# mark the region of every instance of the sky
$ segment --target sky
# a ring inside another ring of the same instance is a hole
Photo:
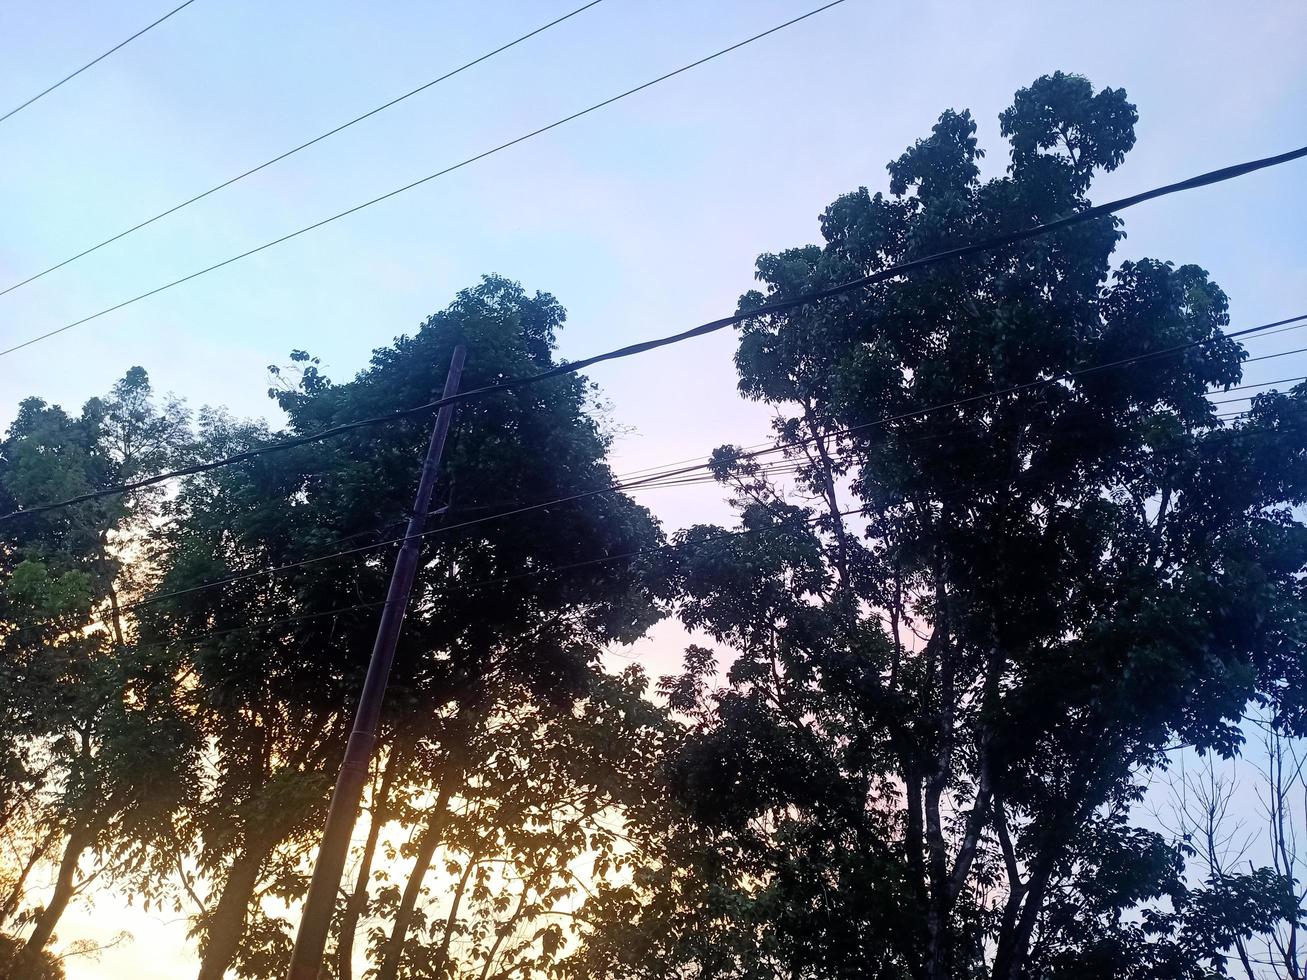
[[[330,377],[347,380],[370,355],[492,271],[554,294],[570,310],[560,354],[576,358],[727,315],[752,281],[756,255],[818,240],[817,214],[837,195],[860,186],[886,190],[885,164],[927,131],[943,108],[972,109],[990,175],[1007,164],[996,120],[1016,89],[1055,69],[1084,73],[1098,86],[1124,87],[1139,110],[1138,143],[1123,166],[1094,185],[1097,202],[1307,143],[1307,5],[1298,0],[1243,5],[1211,2],[959,3],[852,0],[725,57],[338,222],[0,359],[0,426],[9,423],[20,398],[35,394],[73,410],[140,364],[160,390],[276,422],[265,371],[299,347],[321,357]],[[200,0],[0,126],[0,289],[563,14],[582,0],[350,3],[343,0]],[[0,348],[75,320],[479,153],[811,9],[819,0],[607,0],[556,28],[97,253],[0,298]],[[1134,208],[1119,258],[1147,256],[1202,264],[1230,295],[1235,328],[1307,312],[1307,162]],[[736,395],[730,332],[593,369],[626,433],[615,446],[615,469],[644,468],[766,438],[767,412]],[[8,0],[0,6],[0,113],[169,10],[170,0]],[[95,962],[68,963],[72,978],[186,976],[183,925],[103,909],[71,913],[60,939],[103,934],[123,921],[136,938]],[[640,495],[669,528],[730,518],[716,490],[678,488]],[[630,651],[658,672],[674,665],[681,637],[666,627]],[[1248,381],[1307,374],[1307,354],[1250,366]],[[1255,354],[1289,347],[1292,333],[1249,344]]]

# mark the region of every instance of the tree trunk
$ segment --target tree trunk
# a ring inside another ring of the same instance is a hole
[[[50,901],[37,916],[33,930],[19,955],[13,980],[22,980],[29,976],[36,976],[41,965],[42,953],[52,936],[55,928],[75,892],[75,875],[81,856],[94,841],[95,831],[90,825],[78,824],[72,831],[67,839]]]
[[[460,906],[473,870],[482,855],[478,851],[470,854],[454,895],[450,910],[447,916],[441,945],[436,958],[436,969],[435,978],[443,978],[447,973],[448,960],[454,927],[457,921]]]
[[[820,459],[822,483],[825,499],[832,521],[837,547],[837,559],[835,563],[840,584],[845,590],[851,587],[848,543],[844,522],[840,512],[839,502],[833,474],[833,465],[826,443],[827,437],[817,422],[813,405],[804,402],[804,415],[814,446]]]
[[[391,934],[384,948],[383,961],[377,975],[377,980],[396,980],[406,937],[421,890],[423,881],[442,837],[448,812],[448,805],[455,783],[459,781],[451,771],[442,781],[435,806],[431,810],[419,844],[414,866],[406,883],[400,906],[396,912]]]
[[[22,900],[27,880],[31,872],[44,857],[54,842],[55,832],[51,831],[35,845],[17,876],[11,889],[0,909],[0,926],[4,925],[17,910]]]
[[[368,835],[362,855],[355,885],[342,918],[336,952],[338,980],[352,980],[352,961],[354,944],[358,923],[366,906],[371,869],[381,829],[387,821],[389,813],[389,797],[398,772],[402,770],[408,759],[407,742],[397,738],[373,801]]]
[[[1045,854],[1040,867],[1032,874],[1024,893],[1024,902],[1018,915],[1005,914],[1005,925],[1011,922],[1009,929],[999,937],[991,977],[995,980],[1019,980],[1029,951],[1029,942],[1042,907],[1054,864],[1053,854]]]
[[[263,862],[273,845],[259,844],[248,848],[233,861],[223,887],[222,895],[207,924],[206,939],[197,980],[222,980],[235,957],[244,934],[248,907],[257,885]]]
[[[479,980],[486,980],[497,958],[499,950],[503,942],[518,923],[527,903],[532,882],[528,882],[524,886],[514,910],[508,921],[496,927],[496,938],[487,954],[482,970],[479,976]]]
[[[937,774],[927,781],[925,797],[925,817],[927,844],[927,867],[928,889],[927,912],[927,974],[930,980],[948,980],[951,972],[951,932],[949,918],[947,861],[940,808],[944,780]]]
[[[111,584],[107,590],[111,608],[111,619],[117,646],[121,649],[126,646],[122,624],[121,613],[116,590]]]

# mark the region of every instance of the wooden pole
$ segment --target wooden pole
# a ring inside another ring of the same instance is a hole
[[[308,895],[303,910],[288,975],[289,980],[318,980],[332,914],[375,743],[385,691],[417,566],[422,535],[455,406],[451,404],[440,407],[432,432],[404,542],[397,557],[360,699],[327,817]],[[461,344],[453,352],[442,397],[448,398],[458,392],[466,351]]]

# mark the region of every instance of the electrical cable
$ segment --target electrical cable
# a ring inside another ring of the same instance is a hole
[[[679,474],[702,468],[702,464],[669,471],[626,484],[615,484],[521,506],[511,510],[422,532],[411,538],[423,538],[530,512],[608,492],[714,483],[716,478],[707,476],[661,482]],[[372,551],[389,545],[405,543],[411,537],[399,537],[351,549],[329,553],[294,562],[254,570],[143,598],[121,606],[119,612],[124,613],[149,604],[251,579],[275,574],[332,559]],[[622,558],[662,552],[682,545],[672,544],[535,570],[468,583],[469,587],[492,584],[582,567]],[[766,475],[795,472],[804,465],[800,461],[782,460],[775,465],[763,464]],[[864,508],[858,507],[816,516],[809,523],[817,522],[831,516],[848,516],[862,512]],[[376,602],[356,605],[309,616],[329,615],[358,608],[369,608],[385,604]],[[1247,410],[1214,415],[1216,419],[1226,421],[1235,420],[1252,414]],[[36,629],[43,623],[55,621],[59,617],[51,617],[40,622],[15,629],[10,636]],[[948,433],[911,437],[902,442],[931,441]],[[770,447],[767,452],[780,452],[808,439]],[[291,617],[260,625],[270,625],[305,617]],[[852,453],[835,453],[832,458],[844,459]],[[107,628],[108,624],[101,621],[90,625]]]
[[[693,457],[661,467],[649,467],[633,472],[645,475],[632,479],[627,475],[604,486],[533,502],[486,505],[459,509],[464,511],[491,507],[512,507],[485,516],[421,532],[411,538],[426,538],[611,492],[636,492],[641,490],[717,484],[716,476],[703,472],[711,465],[711,457]],[[331,551],[292,562],[237,573],[168,592],[152,594],[121,606],[119,612],[127,612],[146,605],[259,577],[270,576],[337,558],[365,553],[410,540],[407,536],[399,536],[344,550]],[[785,443],[771,443],[741,451],[735,459],[757,459],[816,441],[811,436]],[[761,473],[770,477],[795,474],[806,465],[804,461],[787,458],[761,464]],[[898,445],[927,441],[938,441],[957,434],[955,430],[921,435],[898,440]],[[353,533],[337,539],[338,543],[367,534],[383,533],[385,529],[403,521],[396,521],[381,528]],[[856,450],[831,453],[831,459],[841,461],[861,456]],[[1248,413],[1216,414],[1217,419],[1237,418]],[[1244,387],[1264,387],[1282,382],[1274,381]],[[827,434],[826,438],[854,431],[848,428],[838,433]],[[447,512],[447,507],[431,515]]]
[[[0,296],[20,288],[132,234],[201,200],[351,127],[504,52],[597,5],[604,0],[591,0],[581,6],[411,90],[267,160],[241,173],[129,227],[45,269],[0,290]]]
[[[0,116],[0,124],[50,93],[109,56],[190,5],[195,0],[187,0],[165,14],[92,60],[59,80],[26,101]]]
[[[1278,384],[1293,383],[1307,381],[1307,376],[1301,376],[1254,384],[1244,385],[1230,388],[1218,393],[1225,393],[1229,391],[1246,390],[1270,387]],[[1251,395],[1228,399],[1220,399],[1211,401],[1213,405],[1227,404],[1233,402],[1249,400],[1256,396]]]
[[[1157,198],[1233,179],[1266,168],[1281,165],[1307,156],[1307,145],[1281,154],[1226,167],[1101,205],[1096,205],[1054,221],[911,260],[848,282],[707,323],[677,335],[626,347],[555,369],[557,374],[580,370],[591,364],[644,352],[720,330],[746,319],[787,310],[858,289],[941,262],[1013,244],[1102,217]],[[108,307],[0,351],[0,356],[5,356],[285,242],[381,202],[541,134],[838,5],[846,0],[833,1],[777,26],[524,135],[355,206]],[[452,396],[460,401],[472,393]],[[534,380],[551,376],[547,371]]]
[[[286,450],[332,437],[361,428],[392,422],[474,397],[482,397],[573,372],[583,366],[611,358],[617,351],[576,362],[570,362],[537,374],[471,390],[386,415],[353,421],[214,460],[195,464],[54,502],[35,505],[0,515],[0,522],[130,492],[181,477],[210,471],[273,452]],[[1067,372],[1048,378],[1011,386],[871,421],[831,434],[836,436],[915,417],[929,412],[953,408],[988,399],[1077,378],[1098,371],[1182,352],[1218,342],[1256,334],[1307,320],[1307,313],[1214,337],[1192,341]],[[667,341],[645,342],[661,346]],[[760,315],[761,309],[749,315]]]
[[[641,549],[501,576],[466,583],[467,588],[475,588],[525,578],[540,576],[608,562],[654,554],[720,539],[738,537],[770,530],[797,521],[799,514],[792,519],[781,519],[775,524],[724,532],[695,542],[673,542],[647,549]],[[138,645],[146,648],[166,646],[176,642],[194,644],[206,639],[254,629],[261,629],[307,619],[326,617],[360,609],[375,608],[385,605],[386,599],[355,604],[315,613],[307,613],[181,638]],[[803,523],[810,525],[826,520],[831,515],[822,514],[803,518]],[[35,628],[41,624],[33,624],[15,629],[2,638],[6,639]],[[860,512],[861,507],[838,512],[836,516],[847,516]],[[103,621],[97,621],[86,628],[100,627],[107,629],[109,624]],[[42,622],[55,622],[57,617]]]
[[[0,351],[0,356],[8,355],[135,303],[190,281],[358,212],[524,142],[734,51],[845,2],[845,0],[831,0],[824,5],[753,36],[623,92],[435,172],[294,231],[232,256],[94,313]]]

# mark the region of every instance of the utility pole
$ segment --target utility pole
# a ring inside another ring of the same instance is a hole
[[[420,477],[414,506],[394,568],[359,703],[328,813],[308,895],[303,910],[288,975],[289,980],[317,980],[336,897],[375,744],[384,695],[417,566],[420,549],[419,537],[423,532],[455,405],[447,403],[439,409]],[[466,350],[459,344],[453,351],[442,397],[449,398],[458,392]]]

